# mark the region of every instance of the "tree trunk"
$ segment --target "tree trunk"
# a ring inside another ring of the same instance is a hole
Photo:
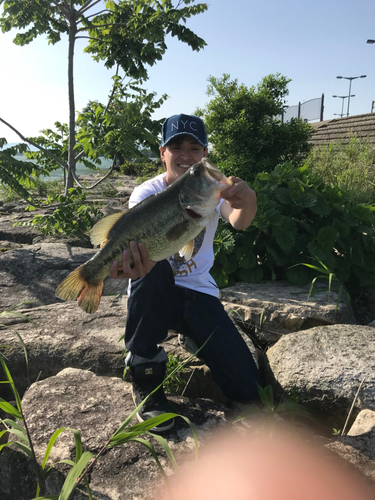
[[[74,54],[75,38],[77,31],[76,21],[72,12],[70,20],[69,37],[68,60],[68,81],[69,103],[69,141],[68,164],[68,172],[65,187],[65,192],[66,196],[69,188],[73,187],[74,183],[73,174],[76,168],[75,153],[74,147],[76,142],[75,119],[75,110],[74,87]]]

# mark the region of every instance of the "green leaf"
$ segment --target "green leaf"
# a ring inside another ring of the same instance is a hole
[[[148,432],[158,425],[163,423],[174,418],[178,417],[178,415],[174,413],[165,413],[165,414],[155,417],[148,419],[141,423],[139,423],[127,428],[126,431],[120,433],[116,433],[111,437],[110,441],[109,446],[117,446],[128,442],[138,436]]]
[[[261,267],[260,266],[256,266],[256,267],[249,269],[240,269],[238,272],[238,277],[243,281],[249,283],[258,283],[262,280],[263,276],[263,271]]]
[[[291,198],[290,191],[288,188],[280,187],[279,186],[275,192],[275,195],[278,201],[283,204],[291,204],[292,200]]]
[[[22,420],[23,420],[21,413],[9,403],[4,400],[4,399],[0,397],[0,409],[1,409],[8,414],[11,415],[15,416],[17,419]]]
[[[295,242],[295,236],[296,230],[293,221],[290,221],[290,223],[284,222],[282,227],[272,227],[272,233],[276,241],[282,250],[286,253],[290,252],[294,248]]]
[[[259,396],[262,402],[267,409],[272,409],[273,407],[273,400],[274,402],[272,386],[268,385],[263,388],[259,385],[257,384]]]
[[[34,456],[30,448],[23,443],[18,441],[13,441],[12,443],[18,446],[29,458],[34,459]]]
[[[150,433],[153,437],[153,438],[157,440],[164,450],[166,454],[171,462],[173,466],[176,471],[180,469],[179,468],[173,453],[169,446],[167,441],[160,435],[154,433]]]
[[[41,468],[44,470],[45,467],[50,453],[53,446],[57,438],[66,428],[58,428],[53,434],[50,439],[47,447],[45,453]]]
[[[82,455],[80,459],[72,469],[71,469],[66,478],[59,496],[57,500],[69,500],[72,493],[78,484],[77,481],[78,480],[89,463],[95,456],[91,452],[85,451]]]
[[[325,249],[331,252],[339,236],[339,234],[336,228],[328,226],[326,226],[321,228],[320,229],[317,235],[317,240],[320,245]]]
[[[9,431],[9,432],[14,435],[18,438],[22,440],[26,445],[30,446],[30,443],[26,433],[25,429],[20,430],[15,428],[14,428]]]
[[[21,414],[22,412],[22,408],[21,399],[18,392],[16,388],[13,380],[6,364],[4,360],[0,354],[0,362],[4,371],[5,375],[11,386],[12,391],[16,401],[17,409],[20,415],[21,416],[16,418],[22,418]],[[0,398],[0,401],[2,401],[2,398]]]

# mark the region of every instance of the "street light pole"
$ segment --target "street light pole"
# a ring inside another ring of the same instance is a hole
[[[338,79],[346,79],[350,81],[349,86],[349,93],[347,97],[348,97],[347,116],[347,117],[349,116],[350,98],[351,97],[350,92],[351,94],[351,89],[352,81],[359,78],[364,78],[368,75],[361,75],[359,76],[351,77],[337,76]]]
[[[331,97],[337,98],[341,98],[342,100],[342,105],[341,114],[339,116],[342,118],[344,115],[343,110],[344,104],[344,100],[349,97],[355,97],[355,95],[343,96],[334,95]]]

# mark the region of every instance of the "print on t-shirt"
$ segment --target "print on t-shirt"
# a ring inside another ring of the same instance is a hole
[[[178,252],[168,259],[171,265],[174,276],[184,277],[189,275],[192,271],[192,270],[197,268],[196,264],[193,259],[196,255],[201,247],[203,243],[204,237],[206,232],[206,228],[203,228],[201,232],[198,234],[194,240],[194,248],[192,256],[189,261],[185,261],[184,257],[181,257]]]

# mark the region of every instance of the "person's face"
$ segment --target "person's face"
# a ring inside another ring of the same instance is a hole
[[[207,148],[205,149],[192,137],[187,135],[176,139],[175,141],[171,141],[166,147],[160,147],[160,155],[161,159],[165,165],[167,172],[166,181],[168,186],[169,185],[182,175],[189,168],[196,163],[198,163],[207,153]]]

